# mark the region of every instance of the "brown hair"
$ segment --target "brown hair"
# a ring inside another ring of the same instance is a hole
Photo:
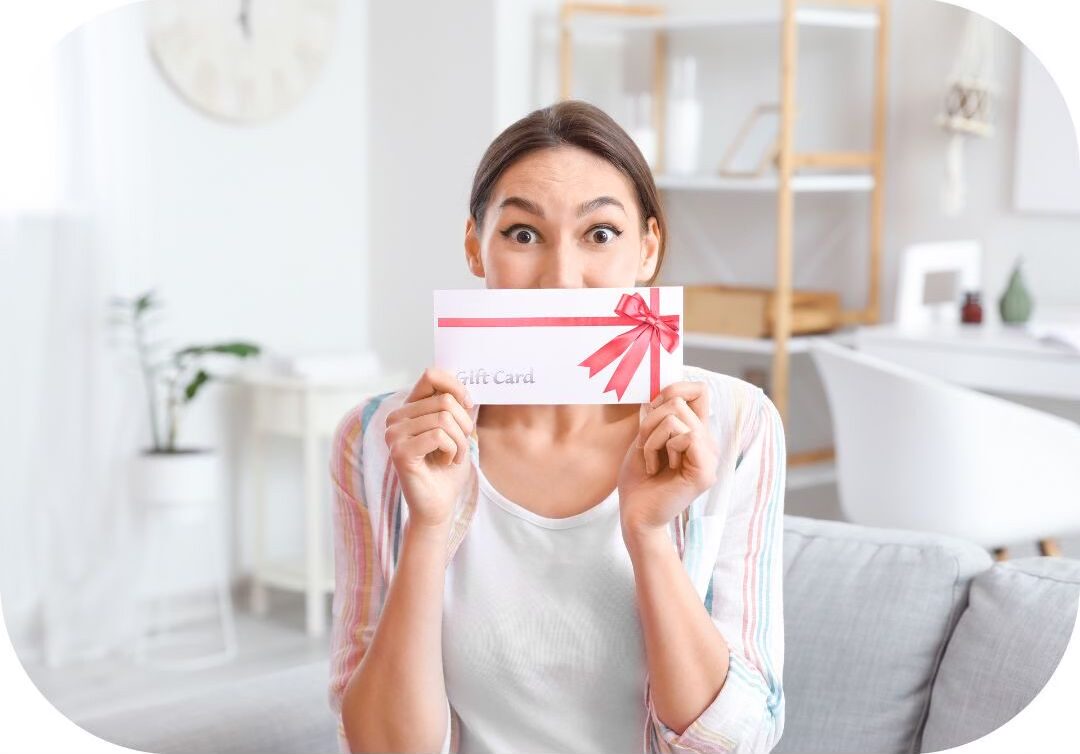
[[[666,221],[658,192],[650,168],[633,140],[607,113],[595,106],[581,100],[567,100],[536,110],[507,127],[489,146],[477,167],[471,191],[469,208],[475,223],[480,227],[493,190],[502,173],[523,156],[540,149],[571,145],[584,149],[606,160],[628,177],[635,187],[643,232],[648,228],[648,218],[655,218],[659,231],[659,245],[656,270],[647,284],[651,285],[659,273],[664,258],[666,242]]]

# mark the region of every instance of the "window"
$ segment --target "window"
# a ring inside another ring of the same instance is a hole
[[[34,61],[26,60],[26,73],[21,85],[12,89],[13,99],[0,115],[0,210],[46,210],[55,208],[60,202],[60,148],[58,67],[55,52]]]

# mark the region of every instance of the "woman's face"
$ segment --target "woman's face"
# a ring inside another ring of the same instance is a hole
[[[484,278],[488,288],[545,288],[630,287],[648,282],[656,268],[660,234],[655,218],[649,218],[645,232],[641,230],[640,213],[632,181],[607,161],[579,147],[567,146],[535,151],[518,160],[501,175],[489,200],[481,229],[471,217],[466,223],[466,258],[473,275]]]

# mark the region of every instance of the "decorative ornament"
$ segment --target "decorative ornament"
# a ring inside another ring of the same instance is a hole
[[[948,82],[944,112],[937,117],[937,124],[950,134],[947,150],[942,200],[943,211],[948,215],[957,215],[966,204],[963,159],[965,139],[971,137],[989,138],[995,131],[990,121],[992,110],[992,98],[998,92],[993,76],[993,63],[995,27],[987,19],[970,12],[966,19],[960,51]]]
[[[1030,317],[1033,307],[1033,300],[1023,280],[1021,259],[1016,264],[1012,273],[1007,287],[999,302],[1001,318],[1004,323],[1017,324],[1026,322]]]

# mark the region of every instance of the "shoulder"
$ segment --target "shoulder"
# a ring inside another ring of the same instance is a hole
[[[724,424],[729,424],[751,416],[759,410],[762,401],[771,402],[762,390],[754,384],[733,376],[692,365],[684,365],[684,379],[691,381],[707,382],[710,390],[710,413],[717,420]]]
[[[407,388],[396,391],[382,393],[369,396],[353,407],[339,420],[333,436],[335,448],[340,447],[355,446],[374,429],[385,430],[387,413],[394,408],[402,405],[407,395]]]
[[[712,426],[718,437],[738,438],[736,443],[739,457],[744,452],[759,432],[773,430],[783,433],[783,423],[774,404],[761,388],[740,378],[695,366],[685,365],[684,370],[685,380],[708,382],[710,389],[710,418]]]
[[[407,388],[394,392],[387,392],[369,396],[353,407],[339,420],[331,439],[331,464],[336,478],[342,479],[350,476],[349,471],[360,471],[361,457],[380,454],[380,449],[385,447],[384,435],[387,415],[390,410],[402,404],[407,396]]]

